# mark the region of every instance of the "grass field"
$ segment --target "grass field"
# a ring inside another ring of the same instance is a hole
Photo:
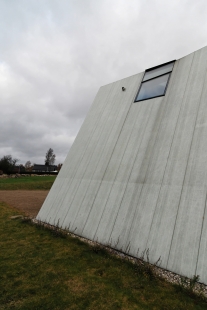
[[[63,235],[58,236],[57,231],[52,231],[41,226],[34,225],[30,221],[18,219],[11,219],[10,217],[20,212],[3,203],[0,203],[0,293],[0,310],[14,309],[18,310],[39,309],[57,310],[72,309],[84,310],[89,309],[107,310],[124,309],[161,309],[165,310],[174,309],[184,310],[199,309],[207,309],[207,305],[200,297],[190,296],[179,286],[174,286],[155,277],[129,262],[113,257],[101,248],[89,246],[78,239]]]
[[[29,177],[31,176],[27,176],[25,177],[0,179],[0,190],[49,190],[51,187],[56,177],[57,176],[35,176]]]

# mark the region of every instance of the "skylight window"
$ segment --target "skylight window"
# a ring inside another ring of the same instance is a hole
[[[165,95],[172,70],[173,70],[174,62],[176,61],[171,61],[173,62],[166,63],[162,65],[148,69],[145,72],[142,82],[135,100],[135,102],[149,99]]]

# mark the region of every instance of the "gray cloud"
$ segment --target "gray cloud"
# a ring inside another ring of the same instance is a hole
[[[172,1],[157,0],[137,1],[118,0],[114,1],[104,0],[97,1],[93,0],[84,1],[66,0],[59,1],[55,0],[26,0],[12,1],[0,0],[0,104],[1,110],[0,157],[9,154],[20,159],[21,164],[29,160],[35,163],[43,163],[45,154],[48,148],[52,147],[57,157],[56,163],[63,162],[100,86],[139,72],[151,67],[173,59],[179,58],[206,45],[207,13],[207,1],[178,0]]]

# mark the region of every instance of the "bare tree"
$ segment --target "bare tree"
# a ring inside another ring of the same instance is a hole
[[[28,160],[25,164],[25,169],[26,171],[30,171],[31,169],[31,162],[29,161]]]
[[[62,166],[62,163],[59,163],[57,167],[57,169],[59,172]]]
[[[50,149],[46,152],[45,161],[45,165],[49,166],[54,164],[56,155],[55,156],[54,152],[52,148],[48,148]]]

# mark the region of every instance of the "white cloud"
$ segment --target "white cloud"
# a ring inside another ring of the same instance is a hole
[[[1,0],[0,5],[0,93],[1,119],[0,144],[0,157],[10,154],[24,163],[28,160],[38,163],[43,163],[46,152],[51,146],[56,154],[57,162],[63,162],[91,104],[100,86],[136,73],[158,64],[181,57],[206,45],[207,11],[207,3],[203,0],[199,1],[176,0],[171,2],[162,0],[131,1],[121,0],[112,1],[106,0],[78,0],[50,0],[12,1]]]

